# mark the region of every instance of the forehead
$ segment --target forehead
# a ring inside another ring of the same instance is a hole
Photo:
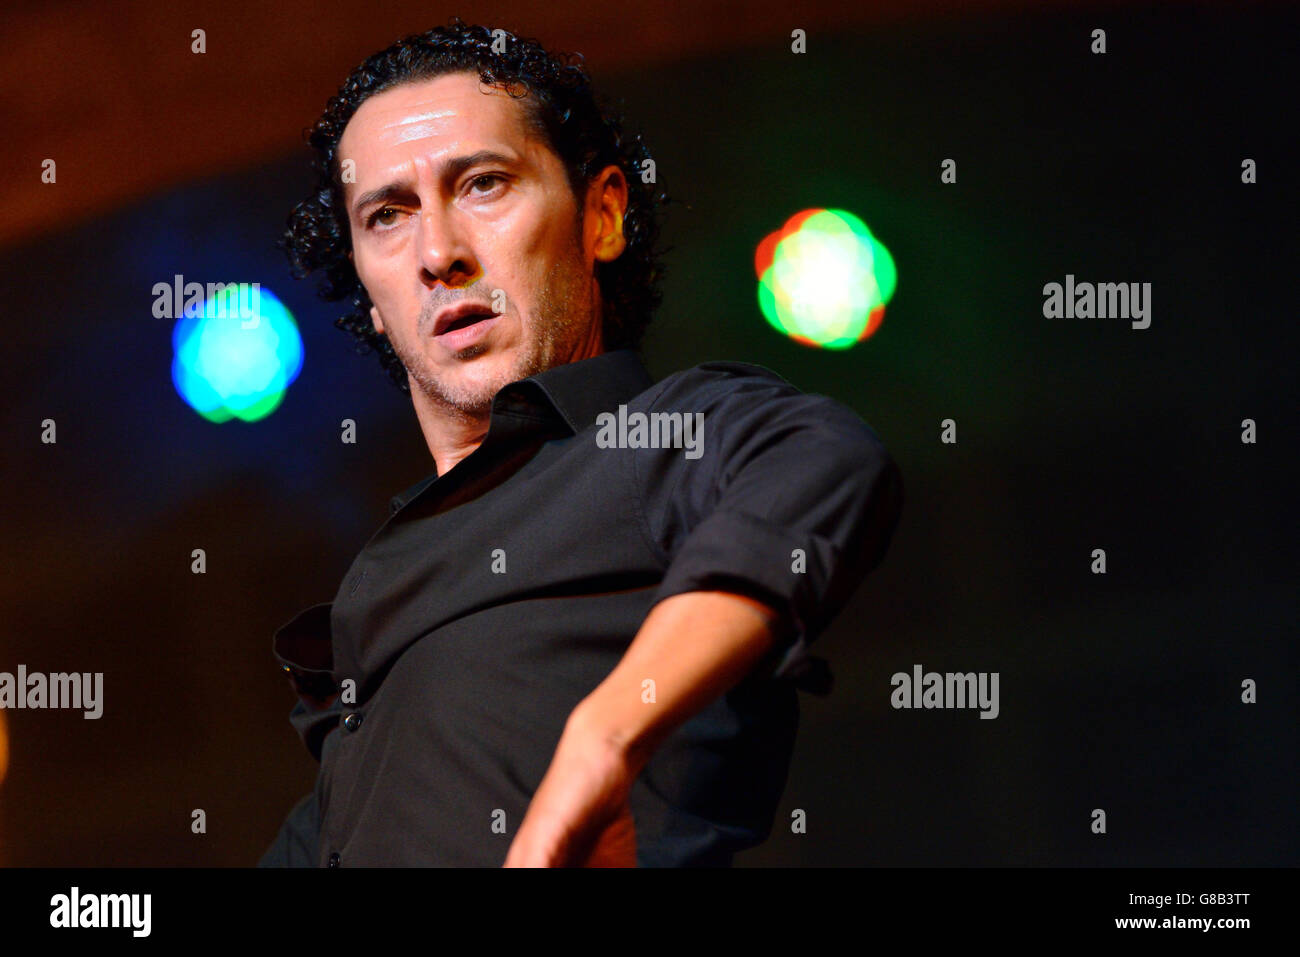
[[[453,151],[463,152],[487,145],[514,147],[521,155],[528,150],[532,132],[527,123],[524,99],[510,96],[505,90],[482,83],[477,73],[461,72],[403,84],[372,96],[364,101],[350,120],[339,143],[339,158],[354,158],[359,171],[364,165],[401,163],[417,156]]]

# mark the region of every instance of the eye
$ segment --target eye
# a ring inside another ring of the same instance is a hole
[[[386,226],[392,224],[392,221],[386,219],[381,223],[381,217],[385,217],[389,215],[396,215],[399,211],[390,205],[377,210],[368,217],[367,224],[369,227],[373,227],[378,223]]]
[[[487,173],[476,176],[469,181],[470,191],[479,193],[477,195],[486,195],[494,191],[493,189],[481,190],[476,190],[475,187],[483,183],[505,182],[505,177],[497,173]]]

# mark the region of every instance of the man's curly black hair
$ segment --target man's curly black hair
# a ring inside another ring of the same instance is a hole
[[[467,24],[453,16],[448,25],[406,37],[368,58],[352,72],[306,136],[315,153],[313,165],[319,180],[311,195],[293,209],[278,246],[285,251],[296,279],[320,270],[324,273],[319,295],[328,302],[350,299],[351,310],[334,323],[358,339],[358,353],[375,351],[392,380],[404,391],[410,391],[407,374],[386,336],[375,332],[369,312],[371,303],[350,259],[351,235],[338,168],[338,145],[347,124],[365,99],[396,86],[457,72],[478,71],[481,81],[524,99],[526,120],[562,160],[581,215],[588,182],[609,164],[620,166],[628,185],[628,203],[622,224],[627,247],[615,261],[595,264],[603,304],[603,338],[605,349],[637,347],[662,297],[659,287],[664,271],[659,247],[659,212],[670,198],[641,177],[649,154],[640,135],[625,135],[623,118],[617,111],[600,105],[580,54],[548,53],[538,41],[500,31],[500,41],[488,27]]]

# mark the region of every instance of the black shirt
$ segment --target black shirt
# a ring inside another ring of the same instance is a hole
[[[732,854],[766,839],[785,783],[798,719],[797,687],[826,691],[828,674],[805,650],[882,558],[899,518],[903,498],[900,472],[871,428],[847,407],[823,396],[805,394],[765,367],[735,362],[707,362],[654,383],[634,350],[620,350],[551,369],[503,387],[493,399],[488,432],[481,445],[442,476],[433,475],[392,499],[389,517],[355,559],[333,602],[308,608],[276,633],[275,650],[302,696],[290,720],[321,764],[315,791],[297,807],[263,863],[293,863],[308,854],[320,865],[500,865],[551,759],[570,711],[614,669],[654,603],[696,589],[748,594],[778,609],[787,626],[776,649],[737,686],[678,728],[653,755],[630,793],[641,866],[730,864]],[[702,413],[702,432],[689,448],[690,432],[634,429],[640,413]],[[342,687],[342,699],[320,706]]]

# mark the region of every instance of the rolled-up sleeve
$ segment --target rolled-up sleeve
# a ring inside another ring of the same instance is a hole
[[[698,459],[687,458],[681,449],[646,450],[637,458],[648,529],[669,564],[654,601],[694,590],[728,590],[746,594],[776,608],[787,627],[786,645],[811,643],[842,610],[864,577],[881,562],[898,524],[903,501],[901,472],[874,431],[850,408],[825,396],[803,393],[772,371],[745,363],[706,363],[679,377],[654,400],[652,410],[703,414],[703,440]]]
[[[330,618],[332,603],[324,602],[305,609],[275,632],[272,643],[273,656],[279,663],[299,699],[290,713],[289,721],[314,759],[321,762],[326,739],[337,729],[342,711],[337,699],[338,687],[334,679]],[[315,867],[318,863],[320,819],[320,776],[319,772],[314,790],[297,803],[285,819],[275,839],[258,863],[258,867]]]
[[[272,647],[274,656],[288,676],[290,684],[298,695],[299,701],[290,714],[290,723],[314,758],[320,762],[323,738],[337,727],[341,712],[337,697],[339,689],[333,675],[333,660],[330,615],[332,603],[326,602],[307,607],[274,633]]]

